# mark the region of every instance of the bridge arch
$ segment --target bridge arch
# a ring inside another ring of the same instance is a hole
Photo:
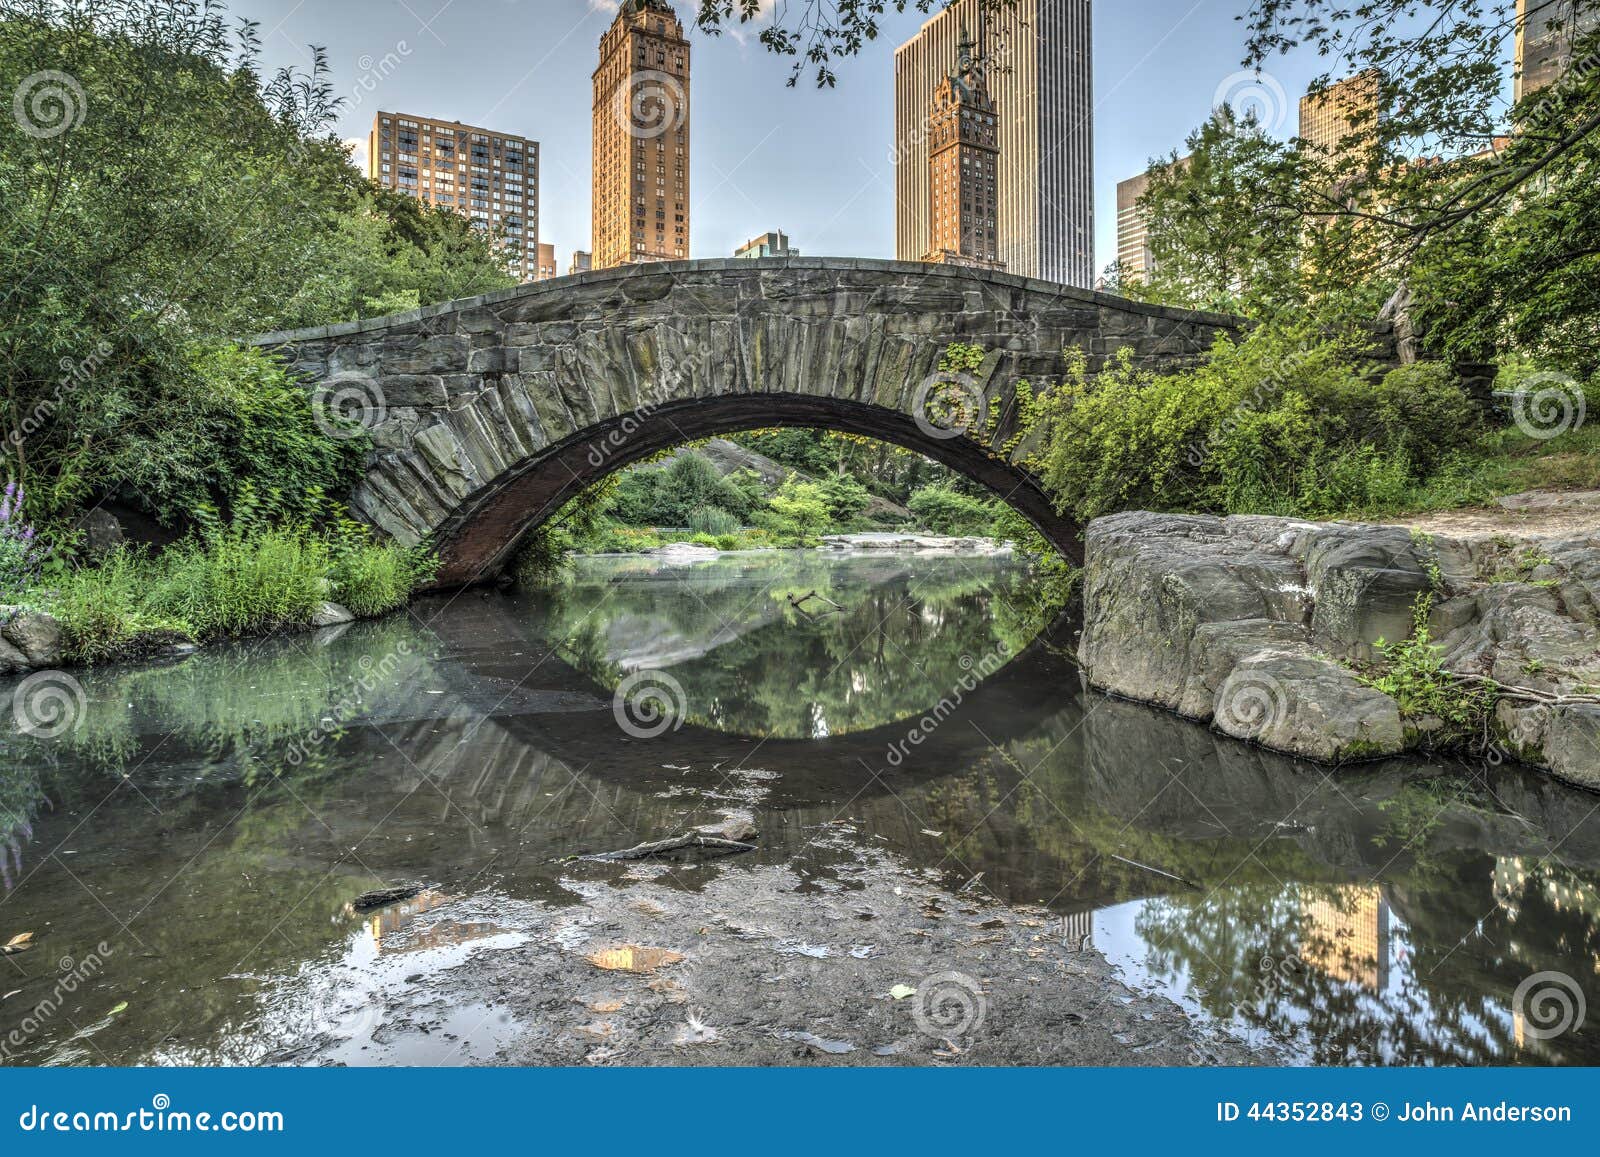
[[[1219,333],[1239,331],[1239,318],[1165,308],[1010,275],[938,265],[849,259],[779,258],[636,265],[548,281],[386,318],[259,336],[249,343],[275,351],[338,411],[360,418],[375,446],[350,505],[368,522],[405,544],[428,541],[441,557],[438,586],[465,585],[497,574],[522,536],[584,487],[642,457],[685,441],[752,428],[783,425],[831,428],[875,437],[921,452],[989,487],[1031,521],[1070,558],[1080,555],[1079,527],[1056,513],[1035,479],[1002,449],[1016,432],[1016,384],[1048,384],[1064,374],[1068,349],[1081,348],[1094,364],[1125,347],[1143,364],[1181,365],[1206,351]],[[968,413],[991,419],[955,436],[930,419],[928,397],[951,392],[970,400]],[[939,375],[940,358],[957,341],[988,351],[979,368],[953,382]]]

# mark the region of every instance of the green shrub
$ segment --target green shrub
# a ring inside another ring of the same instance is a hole
[[[90,664],[138,652],[147,639],[192,638],[192,633],[182,621],[154,612],[146,606],[146,595],[156,571],[156,565],[130,548],[114,550],[98,566],[66,571],[54,583],[44,605],[61,624],[65,638],[65,655],[72,661]]]
[[[365,535],[358,541],[341,547],[336,552],[331,571],[334,600],[359,617],[375,617],[404,605],[414,590],[432,579],[437,561],[418,550],[405,548],[393,543],[379,543]]]
[[[232,529],[206,541],[191,539],[169,549],[161,560],[160,573],[149,591],[148,604],[156,612],[187,623],[199,638],[265,633],[306,625],[331,593],[332,552],[325,541],[296,529],[278,528],[252,533]]]
[[[733,515],[717,506],[703,506],[694,511],[688,523],[690,529],[698,533],[714,536],[734,535],[739,529],[741,521]]]
[[[913,493],[908,502],[908,507],[915,516],[919,525],[934,534],[952,536],[988,535],[991,531],[998,513],[997,504],[990,500],[976,498],[947,487],[928,487]]]

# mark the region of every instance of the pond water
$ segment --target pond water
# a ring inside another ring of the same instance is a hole
[[[714,803],[750,808],[762,832],[759,851],[702,868],[725,876],[804,859],[812,876],[828,867],[810,832],[847,815],[856,837],[903,863],[1013,903],[1048,907],[1064,940],[1103,951],[1132,986],[1164,993],[1201,1021],[1305,1064],[1600,1063],[1600,1028],[1586,1010],[1600,995],[1600,799],[1523,770],[1405,759],[1330,772],[1253,749],[1162,713],[1088,693],[1054,644],[1033,638],[1028,568],[1007,558],[812,553],[741,554],[687,564],[642,557],[586,559],[555,591],[513,595],[477,591],[421,601],[407,617],[208,650],[172,664],[79,673],[82,698],[60,736],[0,736],[0,943],[31,932],[28,950],[0,957],[0,1059],[13,1064],[249,1063],[300,1059],[314,1037],[316,1061],[454,1063],[488,1060],[524,1027],[486,1003],[449,1008],[433,1033],[378,1046],[369,996],[527,939],[505,906],[582,904],[563,858],[676,834]],[[350,905],[361,892],[410,879],[430,884],[420,897],[365,914]]]

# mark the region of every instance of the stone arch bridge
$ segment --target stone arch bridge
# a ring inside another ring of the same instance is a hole
[[[252,338],[250,344],[277,351],[337,411],[361,420],[375,447],[350,503],[360,516],[406,545],[428,540],[440,556],[439,587],[460,586],[491,577],[507,562],[519,538],[584,488],[629,463],[688,440],[767,426],[819,426],[867,435],[919,451],[989,487],[1026,516],[1072,559],[1080,557],[1079,528],[1056,513],[1035,480],[1000,450],[1016,432],[1016,384],[1046,384],[1064,374],[1067,349],[1081,347],[1095,364],[1124,347],[1146,364],[1180,364],[1204,352],[1218,334],[1242,328],[1238,318],[1164,308],[1017,276],[938,265],[853,259],[783,258],[636,265],[533,284],[389,317]],[[955,380],[939,374],[940,358],[951,342],[973,343],[988,351],[980,368]],[[930,412],[928,400],[953,393],[963,404]],[[971,430],[946,429],[961,413]]]

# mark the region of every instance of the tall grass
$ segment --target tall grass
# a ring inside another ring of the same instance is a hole
[[[90,663],[135,655],[176,637],[201,641],[222,637],[267,634],[307,627],[325,601],[338,601],[358,617],[374,617],[402,605],[415,587],[432,576],[432,563],[419,552],[347,534],[330,537],[297,528],[279,527],[247,530],[232,529],[185,541],[154,557],[133,549],[119,549],[96,566],[77,569],[55,581],[34,599],[63,623],[69,659]]]

